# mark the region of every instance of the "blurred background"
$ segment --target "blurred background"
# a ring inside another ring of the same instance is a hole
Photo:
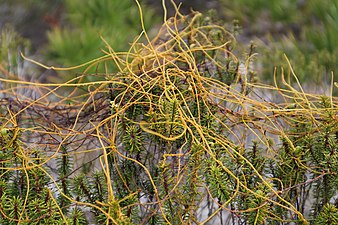
[[[4,76],[6,70],[23,76],[28,75],[42,82],[69,80],[71,74],[59,73],[52,71],[46,71],[23,62],[17,53],[22,52],[29,57],[45,64],[64,67],[77,65],[103,55],[101,49],[107,48],[101,38],[101,35],[115,51],[127,51],[131,43],[141,30],[138,8],[134,0],[0,0],[0,75]],[[206,13],[210,10],[226,28],[234,32],[240,47],[249,50],[248,46],[253,42],[256,47],[257,55],[255,61],[257,77],[265,82],[272,82],[275,67],[282,67],[288,68],[284,54],[287,56],[301,82],[312,91],[326,94],[330,86],[332,74],[337,82],[336,70],[338,63],[338,0],[327,0],[323,1],[313,0],[214,0],[174,0],[179,5],[182,13],[187,14],[194,10]],[[145,25],[150,34],[156,34],[163,21],[163,9],[161,0],[145,0],[141,1],[143,9]],[[171,2],[166,0],[169,14],[173,15],[174,11]],[[281,73],[278,68],[276,73]]]

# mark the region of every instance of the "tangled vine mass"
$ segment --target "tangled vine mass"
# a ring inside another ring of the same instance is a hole
[[[275,76],[275,86],[259,83],[253,65],[256,54],[253,44],[244,54],[237,48],[235,37],[210,17],[194,12],[186,16],[177,12],[176,16],[165,21],[157,36],[152,41],[144,30],[131,46],[128,52],[116,52],[107,45],[104,56],[86,64],[89,68],[104,64],[106,68],[116,68],[118,72],[110,72],[81,75],[63,84],[44,84],[1,78],[0,123],[0,224],[225,224],[338,224],[337,194],[338,146],[337,98],[305,93],[291,67],[282,72],[282,76]],[[84,82],[89,75],[94,77],[96,81]]]

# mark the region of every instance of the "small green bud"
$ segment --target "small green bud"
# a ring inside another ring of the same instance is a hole
[[[6,136],[8,135],[8,128],[2,128],[1,131],[1,135],[5,137]]]
[[[304,149],[300,146],[296,146],[294,150],[296,154],[300,154],[303,150]]]
[[[208,143],[210,147],[214,147],[215,145],[215,143],[213,142],[208,142]]]
[[[262,196],[264,196],[264,194],[262,190],[257,190],[255,191],[257,195]]]

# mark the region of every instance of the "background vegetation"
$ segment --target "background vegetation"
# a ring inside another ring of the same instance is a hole
[[[47,55],[55,62],[59,65],[68,67],[78,65],[89,61],[103,55],[101,50],[106,48],[107,43],[111,47],[116,51],[123,51],[128,49],[133,40],[141,31],[137,5],[132,1],[107,1],[109,0],[92,1],[64,0],[64,5],[66,13],[64,15],[66,23],[66,27],[57,26],[48,33],[49,44],[47,50]],[[154,15],[153,11],[145,8],[145,15],[144,19],[147,28],[159,21]],[[101,73],[103,68],[98,69]]]
[[[337,67],[337,46],[335,45],[337,37],[338,19],[338,1],[334,0],[320,2],[315,0],[303,1],[271,1],[267,2],[258,0],[254,1],[232,1],[222,0],[221,3],[225,18],[230,19],[239,19],[240,23],[243,27],[242,33],[244,38],[251,37],[259,37],[257,44],[259,47],[260,58],[262,65],[262,79],[267,80],[271,80],[271,75],[274,66],[282,66],[286,67],[287,63],[284,59],[284,53],[288,56],[300,80],[307,85],[311,85],[310,91],[316,89],[316,85],[324,86],[331,83],[331,71],[335,71]],[[337,80],[337,76],[334,72],[334,79]],[[317,89],[316,91],[324,92]]]

